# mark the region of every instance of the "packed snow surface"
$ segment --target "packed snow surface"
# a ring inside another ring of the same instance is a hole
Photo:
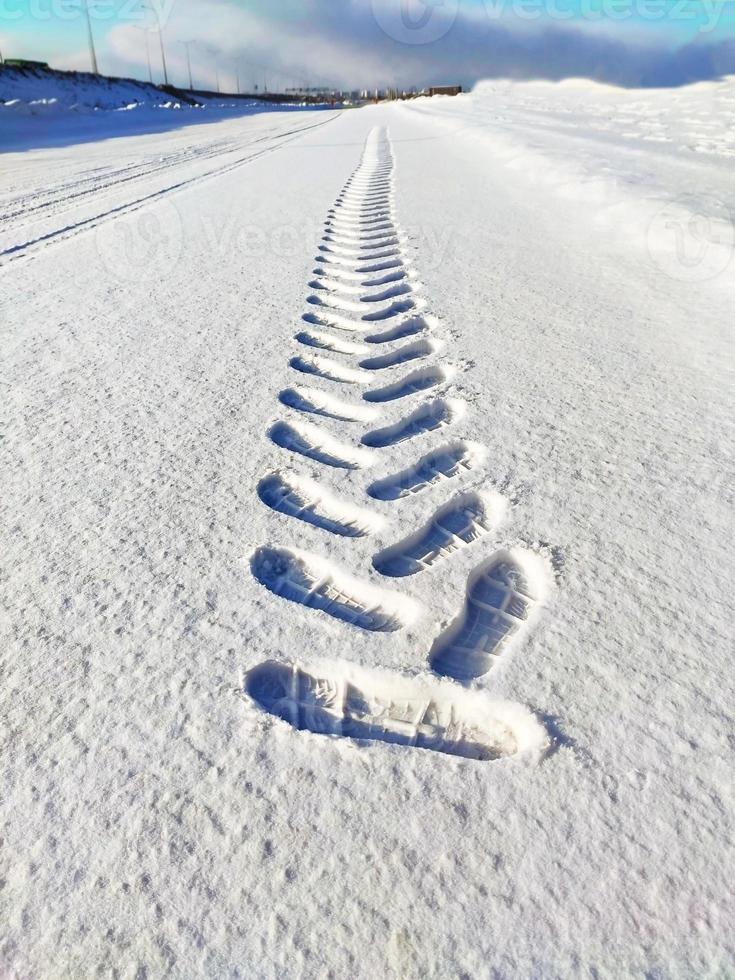
[[[340,112],[263,112],[165,131],[42,148],[36,132],[5,158],[0,187],[0,321],[3,327],[2,629],[3,768],[0,865],[0,973],[13,977],[654,977],[731,976],[735,967],[733,568],[733,79],[679,90],[628,93],[588,83],[484,83],[474,94]]]
[[[212,117],[219,118],[271,111],[297,111],[304,107],[296,103],[287,106],[260,100],[179,90],[166,91],[153,84],[132,79],[114,78],[82,72],[70,72],[28,67],[18,68],[0,65],[0,150],[60,145],[140,133],[149,133],[175,128],[195,122],[212,122]]]

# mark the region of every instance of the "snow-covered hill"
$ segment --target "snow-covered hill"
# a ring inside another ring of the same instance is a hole
[[[156,85],[132,79],[114,78],[82,72],[1,65],[0,70],[0,105],[35,114],[65,109],[79,111],[116,110],[135,107],[169,108],[195,105],[195,100],[185,93],[176,90],[166,91]]]
[[[131,79],[107,77],[90,73],[0,65],[0,149],[19,149],[102,139],[114,136],[165,130],[193,123],[209,122],[229,116],[278,111],[298,111],[306,107],[296,102],[281,103],[274,100],[185,90],[171,86],[163,87]]]

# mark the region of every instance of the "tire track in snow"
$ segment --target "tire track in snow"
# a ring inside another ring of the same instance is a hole
[[[443,436],[463,419],[465,404],[447,394],[456,369],[435,359],[445,348],[437,318],[426,314],[420,286],[404,254],[405,237],[393,217],[393,153],[385,131],[375,129],[368,137],[360,164],[328,213],[302,327],[293,339],[313,352],[292,356],[289,369],[327,388],[290,385],[279,393],[279,404],[291,412],[268,429],[273,444],[288,455],[289,467],[268,473],[257,487],[261,502],[292,525],[296,519],[330,535],[356,540],[378,532],[389,522],[395,526],[397,540],[374,554],[371,567],[386,583],[374,586],[366,569],[359,577],[320,556],[289,547],[266,545],[255,550],[250,567],[256,580],[274,595],[371,634],[394,633],[413,621],[421,609],[415,600],[394,586],[398,579],[431,574],[460,550],[476,547],[500,525],[510,502],[498,492],[461,491],[428,513],[425,524],[410,528],[401,516],[401,501],[481,471],[486,453],[480,445]],[[535,554],[520,549],[495,553],[470,575],[462,608],[454,622],[435,640],[427,659],[435,674],[419,681],[332,663],[322,675],[300,666],[269,661],[253,668],[246,676],[242,692],[262,709],[302,731],[413,746],[480,761],[501,758],[546,744],[546,733],[525,707],[483,700],[435,675],[466,681],[484,675],[522,630],[543,594],[544,564]],[[365,503],[332,492],[290,468],[305,458],[323,467],[361,471],[395,460],[398,453],[414,455],[415,462],[364,484]],[[382,506],[382,513],[369,508],[370,500]],[[307,420],[320,415],[325,424]]]
[[[319,122],[280,133],[260,137],[245,146],[267,143],[264,148],[237,158],[201,174],[186,177],[131,199],[106,208],[94,214],[67,220],[65,224],[36,233],[25,239],[0,247],[0,269],[12,262],[32,255],[40,248],[69,238],[77,234],[94,228],[123,214],[136,211],[150,203],[174,193],[230,172],[273,152],[294,141],[306,132],[324,126],[338,116],[339,112]],[[210,153],[204,153],[197,157],[186,157],[182,160],[176,157],[166,165],[115,179],[82,195],[86,201],[88,196],[94,201],[98,195],[103,198],[130,181],[148,177],[160,172],[164,174],[174,170],[181,165],[199,159],[217,158],[223,151],[216,149]],[[68,212],[68,207],[59,210],[59,217]],[[49,205],[50,215],[55,216],[57,210]],[[1,228],[0,233],[5,234],[6,228]]]

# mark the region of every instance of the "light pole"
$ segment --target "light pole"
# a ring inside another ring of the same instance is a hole
[[[84,7],[86,17],[86,21],[91,62],[92,66],[92,71],[94,74],[98,74],[98,67],[94,44],[88,0],[85,0]]]
[[[162,30],[160,26],[160,20],[159,22],[159,38],[163,71],[164,77],[164,83],[167,87],[168,81],[167,68],[166,64],[164,47],[162,35]]]
[[[148,28],[140,27],[136,25],[133,25],[135,29],[143,32],[145,37],[145,41],[149,81],[152,85],[153,81],[151,61],[148,37]]]
[[[152,2],[149,7],[155,15],[158,26],[158,31],[162,64],[164,80],[164,84],[168,86],[168,76],[162,32],[162,27],[158,10]]]
[[[192,73],[191,67],[190,50],[190,45],[196,42],[191,41],[185,41],[180,43],[182,43],[186,50],[187,63],[189,82],[189,91],[193,90]]]
[[[216,76],[216,84],[217,92],[221,93],[220,82],[220,71],[218,59],[218,49],[207,45],[203,45],[203,50],[213,58]]]

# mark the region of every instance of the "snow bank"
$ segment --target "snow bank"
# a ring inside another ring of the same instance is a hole
[[[262,112],[303,110],[305,105],[182,90],[172,87],[163,88],[133,79],[113,78],[89,73],[60,71],[49,69],[0,66],[0,149],[18,150],[41,146],[63,145],[136,133],[159,131],[191,123]]]
[[[50,69],[18,68],[3,66],[0,70],[0,106],[18,112],[35,115],[70,110],[79,112],[101,110],[128,110],[135,107],[177,108],[194,104],[194,99],[187,102],[185,97],[176,98],[154,85],[132,79],[113,78],[81,72],[67,72]]]
[[[735,250],[735,193],[724,194],[735,159],[735,76],[715,82],[703,82],[676,90],[626,90],[583,79],[571,79],[560,83],[493,81],[479,83],[472,93],[449,101],[419,100],[414,108],[442,119],[454,134],[481,144],[506,163],[510,171],[540,188],[588,209],[603,234],[620,239],[626,248],[637,247],[674,278],[689,282],[716,280],[725,288],[733,288],[732,277],[723,276]]]

